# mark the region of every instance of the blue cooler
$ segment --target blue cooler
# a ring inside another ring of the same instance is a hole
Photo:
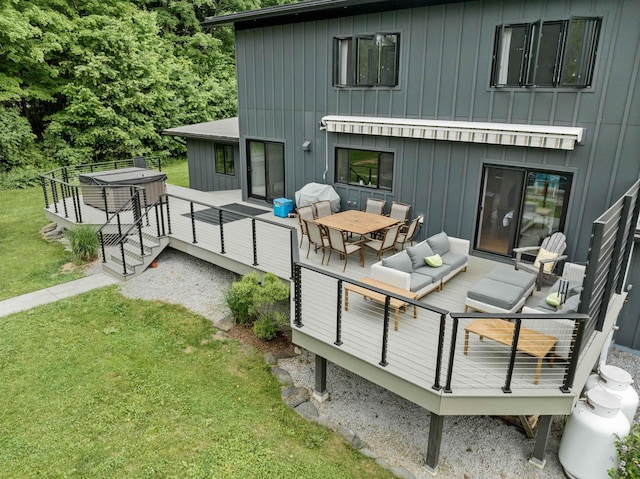
[[[274,215],[284,218],[288,217],[288,215],[293,209],[293,200],[288,199],[284,198],[278,198],[273,200],[274,210]]]

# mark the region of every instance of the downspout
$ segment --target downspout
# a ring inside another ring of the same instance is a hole
[[[329,159],[328,150],[328,133],[326,124],[322,119],[319,123],[320,130],[324,130],[325,132],[325,169],[322,176],[323,176],[323,180],[326,184],[326,175],[328,171],[328,163]]]

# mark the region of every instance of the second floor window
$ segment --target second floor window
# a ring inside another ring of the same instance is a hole
[[[371,35],[360,35],[349,37],[334,38],[334,86],[351,87],[355,86],[364,87],[395,87],[398,83],[398,65],[399,33],[378,33]]]
[[[575,17],[568,20],[550,21],[516,24],[501,25],[496,28],[491,86],[514,87],[528,86],[549,87],[564,87],[583,88],[591,85],[601,23],[601,18],[581,18]]]

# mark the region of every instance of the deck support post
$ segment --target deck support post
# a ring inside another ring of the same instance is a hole
[[[535,443],[533,453],[529,461],[532,464],[542,469],[545,466],[546,462],[545,452],[551,428],[553,416],[551,415],[541,415],[538,420],[537,431],[535,438]]]
[[[327,390],[326,383],[327,360],[319,355],[315,355],[315,382],[313,394],[313,398],[320,402],[324,402],[329,398],[329,394]]]
[[[430,473],[434,474],[438,471],[440,449],[442,438],[442,434],[444,422],[444,416],[431,412],[429,431],[429,435],[427,447],[426,468]]]

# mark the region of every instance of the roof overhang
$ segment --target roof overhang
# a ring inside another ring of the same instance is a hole
[[[581,143],[583,139],[584,129],[579,127],[562,127],[558,126],[456,121],[392,118],[344,116],[329,115],[322,118],[322,124],[328,132],[435,140],[531,147],[566,150],[574,150],[576,143]]]
[[[226,141],[230,142],[239,143],[239,124],[238,117],[231,118],[182,126],[163,130],[161,134],[172,136],[201,139]]]

